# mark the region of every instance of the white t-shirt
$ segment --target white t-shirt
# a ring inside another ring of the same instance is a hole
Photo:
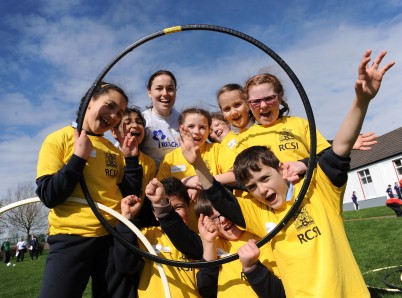
[[[165,117],[157,115],[150,110],[152,109],[147,109],[141,113],[146,120],[145,137],[141,145],[141,150],[155,160],[156,165],[158,167],[164,156],[169,152],[179,147],[178,137],[180,136],[178,130],[179,125],[178,122],[179,112],[173,108],[170,115]]]
[[[22,250],[26,248],[26,241],[19,241],[17,244],[17,248],[18,250]]]

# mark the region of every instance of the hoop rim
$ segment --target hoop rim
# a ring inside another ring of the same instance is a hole
[[[300,81],[291,69],[282,58],[266,45],[250,36],[234,29],[214,25],[202,24],[193,24],[191,25],[186,25],[169,27],[146,36],[133,43],[111,60],[98,76],[87,93],[84,102],[77,119],[77,129],[81,131],[86,109],[93,94],[95,89],[110,70],[124,57],[138,47],[149,41],[168,34],[194,30],[212,31],[227,34],[241,39],[255,46],[270,56],[286,73],[291,80],[298,92],[305,108],[310,130],[310,149],[309,166],[307,170],[303,184],[297,196],[293,205],[287,213],[272,231],[256,243],[259,248],[270,240],[283,228],[293,216],[301,204],[310,184],[317,161],[316,152],[316,129],[314,117],[312,109],[306,93]],[[234,260],[238,258],[238,254],[234,254],[227,257],[212,261],[186,262],[168,260],[146,253],[145,254],[139,249],[129,243],[123,238],[106,222],[93,203],[85,183],[83,176],[80,183],[89,206],[108,232],[114,236],[120,241],[129,249],[151,260],[162,264],[188,268],[199,268],[220,265]]]

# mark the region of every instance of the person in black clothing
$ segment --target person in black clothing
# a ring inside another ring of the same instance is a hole
[[[395,182],[394,187],[394,189],[399,199],[402,200],[402,195],[401,190],[399,186],[399,183],[397,182]]]
[[[352,196],[351,198],[355,208],[355,210],[359,210],[359,206],[357,202],[357,197],[355,191],[352,192]]]
[[[387,195],[388,193],[389,198],[394,198],[394,196],[391,185],[389,184],[387,189],[386,190]]]
[[[37,261],[38,257],[39,259],[39,254],[38,249],[39,245],[37,237],[33,234],[32,234],[30,239],[29,242],[29,253],[32,261],[33,260],[35,255]]]
[[[9,239],[7,238],[3,243],[1,247],[1,251],[3,252],[3,259],[5,264],[8,264],[10,261],[10,247],[11,245]]]

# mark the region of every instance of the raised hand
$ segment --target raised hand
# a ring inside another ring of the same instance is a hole
[[[87,135],[86,131],[82,129],[80,133],[76,128],[74,131],[74,154],[79,157],[83,159],[88,160],[89,156],[93,149],[93,146],[91,141]]]
[[[377,144],[377,142],[376,140],[378,137],[375,133],[372,132],[368,133],[360,134],[357,139],[353,147],[354,150],[359,150],[364,151],[371,150],[371,146]]]
[[[301,179],[301,175],[303,175],[306,173],[307,169],[306,165],[302,162],[298,161],[294,162],[285,162],[281,165],[284,176],[284,178],[288,180],[290,182],[294,184],[300,181]]]
[[[201,157],[200,153],[199,148],[194,142],[191,132],[182,125],[179,129],[180,133],[179,141],[180,145],[183,155],[189,164],[194,164],[197,159]]]
[[[142,204],[141,199],[134,195],[131,195],[124,197],[121,202],[121,214],[126,218],[130,220],[134,219],[135,216],[141,208]]]
[[[395,63],[394,61],[389,63],[385,66],[379,69],[380,63],[387,53],[386,51],[382,51],[375,59],[371,66],[368,65],[371,59],[370,55],[372,52],[371,50],[367,50],[364,55],[358,68],[358,78],[355,84],[355,88],[356,96],[362,100],[370,100],[375,97],[381,85],[381,82],[384,75]]]
[[[121,142],[121,150],[123,153],[125,157],[129,157],[138,156],[139,152],[139,146],[137,138],[129,133],[124,137],[124,140],[122,144]]]
[[[260,251],[256,244],[254,239],[250,239],[247,243],[240,247],[237,252],[239,256],[239,259],[242,265],[243,269],[243,271],[248,271],[252,266],[258,262]]]
[[[210,243],[214,243],[216,238],[218,235],[218,226],[211,220],[209,216],[205,216],[201,213],[198,222],[198,228],[201,239],[204,242]]]
[[[160,204],[162,200],[165,200],[166,198],[165,190],[163,185],[157,178],[153,178],[148,184],[145,189],[145,193],[147,197],[151,200],[152,204]]]

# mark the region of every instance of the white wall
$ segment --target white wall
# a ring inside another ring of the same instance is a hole
[[[348,203],[352,202],[351,197],[353,191],[355,191],[359,201],[366,200],[387,196],[385,191],[389,183],[393,187],[395,182],[399,181],[402,177],[398,177],[398,175],[394,167],[393,160],[397,159],[402,158],[402,153],[401,155],[392,157],[392,158],[373,164],[368,167],[363,167],[353,170],[348,173],[348,181],[344,196],[344,203]],[[371,196],[364,192],[357,172],[365,169],[369,169],[373,183],[373,191]]]

